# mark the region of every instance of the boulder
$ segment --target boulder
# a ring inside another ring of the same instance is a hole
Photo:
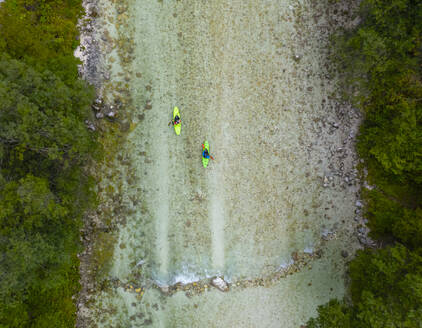
[[[169,293],[170,290],[168,286],[161,286],[160,288],[161,292],[165,294]]]
[[[106,114],[108,118],[115,118],[116,116],[116,112],[112,111],[111,111]]]
[[[212,278],[211,285],[223,292],[225,292],[229,290],[229,286],[228,284],[223,278],[219,277]]]

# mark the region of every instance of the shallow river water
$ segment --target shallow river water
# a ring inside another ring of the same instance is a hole
[[[106,244],[111,255],[101,280],[109,282],[106,288],[97,288],[80,314],[93,327],[298,327],[315,314],[317,306],[335,297],[343,297],[345,290],[345,265],[359,245],[354,235],[358,184],[353,142],[359,120],[351,107],[336,101],[338,77],[328,60],[329,37],[344,19],[339,6],[323,1],[290,0],[268,1],[239,0],[231,1],[165,1],[145,0],[110,2],[101,0],[97,5],[96,31],[97,47],[101,53],[96,82],[106,104],[120,103],[114,123],[122,131],[118,146],[102,165],[98,190],[101,204],[98,210],[99,219],[114,228],[106,233],[111,242]],[[168,125],[174,105],[180,108],[182,120],[182,134],[178,137]],[[201,162],[201,143],[209,141],[211,155],[215,158],[205,170]],[[210,285],[210,278],[221,275],[229,284],[229,291],[223,292]]]

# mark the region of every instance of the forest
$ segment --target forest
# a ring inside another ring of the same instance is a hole
[[[92,179],[87,172],[86,164],[100,155],[96,133],[88,130],[84,122],[91,114],[90,108],[94,95],[94,90],[78,77],[78,61],[72,54],[79,43],[77,21],[83,12],[80,0],[8,0],[0,5],[0,192],[0,327],[74,327],[76,317],[76,306],[72,297],[79,292],[79,261],[76,254],[81,251],[80,234],[85,210],[95,202]]]
[[[367,181],[372,188],[362,190],[366,205],[365,215],[372,235],[379,245],[376,249],[366,249],[359,252],[349,265],[350,285],[350,296],[342,300],[333,300],[318,309],[318,316],[307,323],[307,328],[361,327],[365,328],[398,327],[421,327],[422,317],[422,121],[422,2],[417,0],[362,0],[360,7],[361,21],[355,29],[343,32],[333,43],[336,48],[339,62],[347,76],[346,92],[365,115],[358,140],[358,152],[365,162],[362,172],[367,172]]]

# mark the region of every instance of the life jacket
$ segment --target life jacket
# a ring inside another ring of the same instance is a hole
[[[210,158],[208,151],[205,149],[203,152],[202,156],[207,159]]]

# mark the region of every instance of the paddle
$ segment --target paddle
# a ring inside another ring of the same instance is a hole
[[[174,124],[174,122],[172,119],[168,124],[169,127],[173,122],[173,125],[178,125],[179,124],[181,120],[180,120],[178,124]]]

